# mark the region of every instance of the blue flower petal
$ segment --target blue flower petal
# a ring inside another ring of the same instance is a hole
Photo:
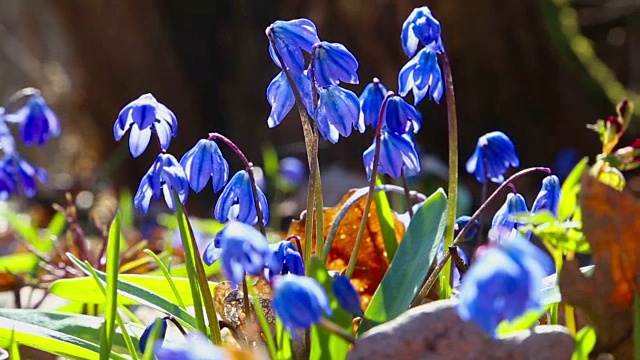
[[[315,51],[313,60],[314,76],[316,81],[319,86],[324,87],[332,85],[337,85],[341,82],[354,84],[358,84],[359,80],[357,74],[358,62],[354,56],[348,51],[344,45],[337,43],[321,42],[315,45]]]
[[[359,128],[367,126],[377,127],[378,120],[382,104],[387,93],[386,87],[375,77],[372,82],[366,86],[359,98],[361,110],[358,125]]]
[[[319,95],[319,104],[316,113],[316,120],[320,130],[324,137],[327,128],[334,127],[341,136],[348,137],[351,133],[352,129],[359,127],[359,121],[360,106],[358,97],[352,92],[337,86],[333,85],[320,90]],[[329,137],[324,138],[335,143],[338,139],[331,133],[329,133]],[[364,128],[359,129],[360,133],[364,131]]]
[[[302,73],[304,69],[304,57],[302,51],[310,53],[313,45],[319,41],[315,24],[307,19],[298,19],[289,21],[276,21],[266,30],[272,34],[274,45],[285,64],[295,76]],[[270,51],[276,65],[283,65],[274,57],[275,53]]]

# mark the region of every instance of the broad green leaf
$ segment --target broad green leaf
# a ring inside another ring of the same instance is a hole
[[[35,255],[31,253],[18,253],[0,257],[0,272],[23,273],[32,273],[36,269],[39,262],[39,258]]]
[[[311,334],[311,351],[309,359],[344,359],[349,349],[350,343],[340,337],[317,326],[313,326]],[[308,265],[310,268],[310,276],[316,279],[324,289],[329,296],[330,304],[334,314],[330,319],[349,333],[351,332],[353,316],[340,308],[332,290],[332,279],[329,275],[322,261],[323,260],[313,255]]]
[[[580,185],[580,181],[588,163],[588,158],[585,157],[575,166],[562,185],[561,192],[561,196],[559,201],[558,214],[558,219],[561,221],[565,221],[571,217],[578,206],[577,203],[577,196]]]
[[[596,343],[597,338],[595,330],[591,326],[586,326],[579,331],[576,335],[576,346],[573,354],[571,360],[589,360],[589,354],[592,350]]]
[[[394,223],[395,225],[395,218],[393,214],[388,200],[387,195],[384,191],[379,191],[375,193],[375,198],[376,210],[380,225],[388,261],[391,262],[395,255],[398,244],[395,233]],[[383,184],[379,176],[376,180],[376,186],[379,186]]]
[[[358,335],[378,324],[391,320],[408,309],[412,301],[420,289],[436,256],[439,243],[443,237],[446,221],[446,196],[443,190],[439,189],[427,199],[415,214],[407,229],[387,272],[373,296],[369,305],[365,312],[366,321],[363,321],[358,331]]]
[[[106,271],[107,275],[106,286],[106,291],[104,336],[101,339],[100,346],[101,344],[100,360],[107,360],[108,356],[111,351],[115,329],[117,305],[117,285],[119,265],[119,261],[121,225],[121,213],[117,212],[116,216],[110,227],[107,245],[107,258]]]

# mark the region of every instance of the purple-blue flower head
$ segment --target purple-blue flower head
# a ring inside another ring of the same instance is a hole
[[[363,313],[360,296],[348,277],[342,275],[338,275],[333,279],[332,286],[332,290],[334,295],[337,300],[340,307],[357,317],[363,317]]]
[[[544,210],[548,211],[557,216],[561,190],[560,182],[557,176],[553,175],[549,175],[543,179],[541,188],[536,198],[535,199],[531,209],[531,213],[535,213]]]
[[[494,131],[484,135],[479,138],[475,151],[466,163],[466,169],[468,173],[474,174],[478,182],[483,183],[489,180],[496,183],[502,183],[504,180],[504,173],[511,167],[518,167],[520,163],[515,147],[509,137],[500,131]]]
[[[276,55],[273,46],[275,43],[275,48],[285,64],[284,65],[295,75],[300,75],[305,69],[305,60],[303,52],[311,53],[314,44],[320,42],[315,24],[310,20],[302,18],[288,21],[276,21],[266,29],[267,37],[272,38],[273,44],[270,41],[269,51],[271,58],[278,67],[282,68],[280,61]]]
[[[47,181],[47,175],[46,171],[30,164],[15,152],[4,155],[0,162],[0,200],[6,200],[10,195],[20,193],[29,198],[34,196],[36,192],[36,178],[42,183]]]
[[[173,191],[177,192],[180,201],[183,205],[187,199],[189,188],[189,184],[186,173],[180,164],[173,155],[165,153],[160,153],[148,171],[143,177],[134,198],[134,206],[146,214],[148,210],[151,198],[159,199],[160,195],[163,194],[166,203],[170,209],[175,210],[174,204]]]
[[[364,124],[359,124],[360,105],[358,97],[352,92],[335,85],[332,85],[319,90],[319,101],[316,113],[316,121],[320,134],[328,141],[335,143],[339,140],[339,135],[346,137],[350,135],[353,128],[355,128],[362,133],[365,129]]]
[[[43,97],[37,93],[30,97],[25,105],[14,113],[5,115],[5,121],[20,124],[20,136],[24,144],[28,146],[35,145],[42,146],[51,137],[56,137],[60,135],[60,127],[58,119],[54,112],[50,109]]]
[[[290,185],[297,186],[301,185],[307,178],[307,168],[304,162],[294,157],[286,157],[281,159],[279,163],[279,173],[282,178],[287,181]]]
[[[296,100],[292,89],[284,71],[281,71],[271,82],[268,86],[267,91],[267,99],[272,108],[267,122],[269,127],[272,128],[280,124],[286,115],[290,112],[294,105]],[[305,74],[292,75],[298,91],[309,115],[313,117],[313,100],[311,82]]]
[[[379,165],[378,172],[381,174],[387,174],[397,179],[402,175],[402,171],[414,173],[418,174],[421,170],[420,161],[416,149],[415,144],[410,134],[405,134],[401,135],[382,129],[381,136],[381,144]],[[363,154],[363,160],[368,179],[370,179],[375,153],[375,139],[374,142]]]
[[[212,344],[207,338],[207,337],[198,332],[191,332],[186,337],[186,343],[174,344],[163,343],[158,341],[154,346],[155,356],[158,360],[173,360],[177,359],[184,360],[222,360],[228,358],[223,351],[223,349]]]
[[[543,279],[552,264],[547,256],[539,249],[525,240],[517,237],[510,241],[486,251],[471,267],[465,275],[460,288],[460,302],[457,307],[458,314],[462,319],[474,322],[490,335],[495,337],[498,324],[504,320],[513,320],[530,310],[538,311],[542,308],[540,289],[543,284]]]
[[[269,245],[272,256],[268,264],[268,278],[271,279],[276,275],[285,275],[291,273],[291,274],[303,276],[305,271],[304,264],[300,253],[294,244],[291,241],[283,240]]]
[[[408,57],[412,57],[416,52],[420,42],[425,46],[433,45],[439,52],[444,52],[441,37],[441,27],[439,22],[432,14],[428,7],[424,6],[419,8],[415,8],[410,14],[404,22],[402,26],[401,36],[402,46],[405,53]]]
[[[406,96],[410,90],[413,91],[414,101],[416,105],[428,94],[430,98],[437,103],[439,103],[444,92],[444,88],[441,70],[439,66],[436,53],[429,47],[425,47],[419,51],[417,55],[407,62],[399,72],[398,81],[399,95]]]
[[[329,299],[324,290],[315,279],[302,276],[288,274],[275,279],[272,306],[276,314],[282,322],[285,328],[291,332],[296,330],[307,329],[311,327],[314,323],[318,323],[324,314],[331,316],[333,313],[330,306]]]
[[[387,101],[384,117],[385,124],[389,131],[399,134],[404,134],[410,132],[417,133],[421,127],[421,123],[422,119],[421,116],[415,107],[405,101],[401,96],[393,95]]]
[[[368,126],[377,127],[378,119],[380,115],[380,111],[385,97],[387,94],[387,88],[380,82],[378,78],[374,78],[373,81],[366,86],[359,98],[361,111],[360,113],[359,126]]]
[[[120,112],[114,124],[113,128],[115,140],[119,141],[130,128],[129,145],[130,151],[133,157],[138,157],[144,152],[150,142],[152,131],[157,134],[160,144],[163,150],[167,150],[171,142],[171,138],[177,136],[178,126],[177,120],[173,112],[164,105],[156,100],[151,94],[147,93],[126,105]]]
[[[256,211],[249,173],[244,170],[239,170],[231,179],[227,184],[218,199],[214,211],[214,215],[217,221],[223,223],[229,220],[236,220],[251,225],[256,225],[258,222],[258,215]],[[260,188],[257,188],[258,200],[263,215],[264,225],[268,224],[269,216],[269,209],[266,197]]]
[[[228,163],[222,154],[217,144],[213,141],[206,139],[202,139],[198,141],[194,147],[184,154],[180,161],[181,165],[184,169],[192,189],[197,192],[201,192],[211,177],[214,192],[218,192],[227,182],[229,175],[229,167]]]
[[[495,214],[492,220],[490,232],[489,236],[491,240],[500,243],[511,236],[512,232],[518,229],[519,223],[513,217],[515,215],[528,213],[526,202],[523,196],[518,193],[509,193],[504,204],[501,207]]]
[[[159,332],[157,340],[161,344],[164,339],[166,334],[167,326],[167,320],[162,318],[157,318],[154,322],[150,323],[145,329],[140,337],[139,342],[139,348],[142,353],[144,353],[146,349],[147,345],[148,339],[152,331],[156,321],[159,321]]]
[[[341,82],[353,84],[358,84],[359,82],[357,71],[359,65],[354,55],[343,45],[339,43],[329,43],[324,41],[314,45],[313,64],[314,76],[317,84],[322,87],[333,85],[337,85]]]
[[[230,221],[216,236],[214,240],[207,245],[203,253],[203,259],[206,264],[210,266],[220,258],[222,271],[226,278],[236,285],[241,283],[246,273],[253,275],[258,275],[262,274],[266,264],[270,262],[272,258],[272,254],[269,248],[269,244],[265,236],[252,227],[243,223],[235,221]]]
[[[12,154],[15,150],[15,142],[14,138],[9,129],[4,119],[4,108],[0,107],[0,150],[5,154]]]

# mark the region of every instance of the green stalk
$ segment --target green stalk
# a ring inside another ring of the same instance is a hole
[[[165,277],[173,293],[177,300],[179,305],[184,309],[186,307],[179,293],[167,268],[159,257],[152,251],[148,249],[145,249],[144,252],[148,255],[153,258],[159,268]]]

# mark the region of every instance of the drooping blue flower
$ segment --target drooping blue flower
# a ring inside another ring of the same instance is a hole
[[[149,144],[152,132],[157,134],[160,144],[163,150],[167,150],[171,142],[171,138],[177,136],[178,126],[177,120],[173,112],[164,105],[156,100],[151,94],[147,93],[126,105],[120,112],[114,124],[113,128],[115,140],[119,141],[130,128],[129,145],[130,151],[133,157],[138,157],[143,153]]]
[[[159,326],[159,331],[157,341],[161,344],[164,339],[166,334],[167,326],[167,320],[163,318],[156,318],[156,320],[148,325],[143,332],[139,340],[139,347],[140,351],[144,354],[147,346],[148,339],[152,331],[156,321],[160,321]]]
[[[258,222],[258,215],[256,211],[250,178],[249,174],[244,170],[239,170],[231,179],[227,184],[218,199],[214,211],[214,215],[217,221],[222,223],[231,220],[236,220],[251,225],[256,225]],[[269,217],[269,209],[266,197],[260,188],[257,188],[258,200],[263,217],[264,226],[268,223]]]
[[[361,111],[359,121],[360,126],[368,126],[377,127],[378,119],[380,115],[380,111],[385,97],[387,94],[387,88],[380,82],[378,78],[374,78],[373,81],[366,86],[359,98]]]
[[[13,152],[5,155],[0,161],[0,200],[5,200],[13,194],[21,193],[25,196],[31,198],[36,194],[36,178],[42,183],[47,182],[47,174],[45,170],[34,166],[29,163],[17,154],[17,152]]]
[[[499,131],[494,131],[484,135],[479,138],[475,151],[466,163],[466,169],[468,173],[475,174],[477,181],[484,183],[488,179],[496,183],[502,183],[504,180],[504,174],[509,167],[518,167],[520,162],[514,145],[507,135]]]
[[[350,313],[357,317],[363,317],[363,312],[360,297],[357,291],[354,287],[349,278],[343,275],[334,276],[332,283],[332,290],[334,295],[337,300],[340,307]]]
[[[525,240],[517,237],[499,246],[489,249],[474,263],[466,274],[462,282],[457,312],[462,319],[474,322],[490,335],[495,337],[498,324],[504,320],[513,320],[531,309],[535,311],[542,309],[540,290],[543,284],[543,279],[552,265],[548,257],[539,249]]]
[[[420,42],[425,46],[429,46],[433,44],[433,47],[439,52],[444,52],[441,37],[441,27],[439,22],[432,14],[428,7],[424,6],[419,8],[415,8],[410,14],[404,22],[402,26],[401,39],[404,52],[408,57],[412,57],[416,52]]]
[[[305,272],[304,264],[300,252],[291,241],[284,240],[273,244],[269,244],[269,248],[272,254],[271,260],[268,264],[267,278],[271,279],[276,275],[285,275],[291,273],[291,274],[303,276]]]
[[[416,133],[420,130],[422,120],[421,116],[415,108],[415,107],[405,101],[401,96],[393,95],[387,101],[384,117],[386,126],[390,131],[399,134],[404,134],[410,132]]]
[[[531,213],[536,213],[542,210],[546,210],[555,215],[557,215],[561,189],[560,182],[557,176],[553,175],[549,175],[543,179],[541,188],[531,208]]]
[[[311,21],[307,19],[302,18],[288,21],[277,21],[270,25],[266,30],[267,37],[273,37],[273,42],[285,66],[295,75],[301,74],[305,68],[304,64],[305,60],[302,50],[310,54],[314,44],[320,42],[315,24]],[[270,41],[269,51],[271,58],[278,67],[283,67],[275,53],[273,46]]]
[[[314,76],[317,84],[322,87],[333,85],[337,85],[341,82],[353,84],[358,84],[359,82],[357,71],[359,65],[354,55],[343,45],[339,43],[330,43],[323,41],[314,45],[313,64]]]
[[[243,223],[235,221],[230,221],[216,236],[214,240],[207,245],[203,253],[203,259],[206,264],[210,266],[219,259],[221,259],[221,266],[223,273],[227,279],[237,285],[241,283],[246,273],[253,275],[261,275],[267,263],[272,262],[272,255],[266,237],[252,227]]]
[[[281,71],[271,82],[268,86],[267,91],[267,99],[272,108],[267,122],[269,127],[272,128],[280,124],[286,115],[290,112],[294,105],[296,100],[290,84],[284,71]],[[314,113],[312,89],[311,80],[303,73],[293,76],[298,91],[309,115],[313,117]]]
[[[279,173],[281,177],[287,181],[290,185],[297,186],[301,185],[307,178],[307,168],[304,162],[294,157],[286,157],[281,159],[279,163]]]
[[[182,343],[178,344],[174,343],[168,343],[156,342],[154,347],[155,353],[155,357],[159,360],[172,360],[176,359],[187,360],[222,360],[227,358],[221,348],[214,345],[209,341],[207,337],[198,332],[191,332],[186,337],[186,343]]]
[[[146,214],[148,210],[151,198],[159,199],[160,195],[163,194],[165,202],[170,209],[175,210],[174,204],[173,191],[177,192],[180,201],[183,205],[187,199],[189,188],[189,184],[186,173],[180,164],[173,155],[165,153],[160,153],[148,171],[143,177],[134,198],[134,206]]]
[[[362,133],[365,129],[364,124],[359,124],[359,120],[360,106],[358,97],[352,92],[334,85],[319,90],[319,101],[316,113],[316,121],[320,134],[327,140],[335,144],[339,139],[339,135],[346,137],[350,135],[353,128],[355,128]]]
[[[413,91],[414,101],[416,105],[428,94],[431,99],[437,103],[439,103],[444,92],[444,88],[441,70],[439,66],[436,53],[429,47],[425,47],[418,52],[418,54],[408,61],[399,72],[398,81],[398,86],[400,95],[405,96],[411,91]]]
[[[492,241],[500,243],[504,240],[511,237],[512,232],[517,231],[520,224],[514,217],[514,215],[523,214],[527,213],[528,211],[525,199],[520,193],[509,193],[504,204],[501,207],[495,214],[492,220],[489,236]]]
[[[331,316],[332,312],[327,294],[315,279],[307,277],[290,274],[275,278],[272,306],[276,314],[280,319],[285,327],[291,332],[298,330],[310,328],[314,323],[318,323],[324,314]]]
[[[200,192],[205,186],[211,177],[214,192],[218,192],[227,182],[229,175],[229,167],[228,163],[222,154],[217,144],[213,141],[206,139],[202,139],[197,142],[195,146],[181,157],[180,163],[186,172],[189,183],[194,191]]]
[[[16,123],[20,124],[20,136],[24,144],[28,146],[35,145],[42,146],[51,137],[56,137],[60,135],[60,128],[59,121],[55,113],[51,110],[43,97],[39,94],[35,94],[30,97],[25,105],[14,113],[6,114],[4,119],[8,122]]]
[[[387,174],[397,179],[402,175],[402,171],[414,173],[419,173],[421,169],[420,161],[416,150],[414,141],[409,133],[401,135],[383,129],[381,133],[381,142],[380,157],[378,169],[378,174]],[[375,139],[374,142],[363,154],[363,160],[368,179],[370,180],[375,154]]]
[[[15,142],[14,138],[9,129],[5,121],[4,108],[0,107],[0,150],[5,154],[12,154],[15,150]]]

